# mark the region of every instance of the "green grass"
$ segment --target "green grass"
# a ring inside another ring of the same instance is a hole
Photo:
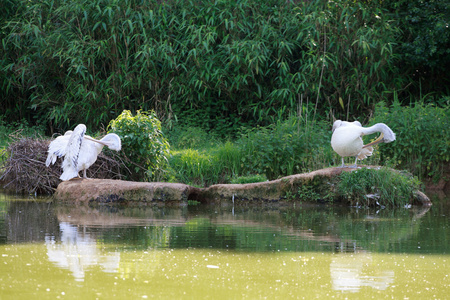
[[[251,175],[245,176],[240,176],[232,179],[231,182],[233,184],[241,184],[252,183],[263,182],[268,180],[265,175],[255,174]]]
[[[372,206],[377,201],[379,205],[392,207],[396,206],[400,207],[410,203],[414,192],[420,189],[420,183],[418,179],[409,174],[384,167],[380,169],[375,169],[363,168],[350,172],[342,172],[338,178],[337,189],[337,193],[349,201],[352,205],[363,206]]]
[[[329,166],[334,163],[334,155],[329,144],[330,132],[328,124],[317,122],[307,122],[300,118],[292,117],[287,120],[265,127],[259,127],[248,130],[243,130],[234,141],[221,141],[214,135],[209,135],[199,128],[181,129],[172,130],[169,134],[169,140],[177,147],[190,147],[182,149],[174,149],[169,160],[170,169],[167,174],[168,180],[201,186],[207,186],[214,183],[249,182],[256,182],[274,179],[298,173],[310,171]]]

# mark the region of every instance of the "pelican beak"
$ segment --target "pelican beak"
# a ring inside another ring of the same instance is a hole
[[[369,144],[364,145],[363,148],[364,148],[375,145],[379,143],[384,142],[384,136],[382,132],[379,137],[374,141],[369,143]]]
[[[99,140],[94,139],[87,136],[84,136],[85,139],[101,144],[105,146],[109,146],[110,145],[106,143]]]

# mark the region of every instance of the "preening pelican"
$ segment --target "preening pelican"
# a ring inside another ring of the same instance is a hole
[[[341,167],[345,167],[344,161],[344,157],[352,156],[355,157],[355,164],[351,166],[356,168],[358,159],[361,160],[373,154],[373,145],[380,143],[389,143],[395,140],[395,134],[385,123],[378,123],[370,127],[364,128],[359,121],[350,122],[338,120],[333,123],[331,145],[334,151],[342,157],[342,163]],[[365,145],[363,143],[362,136],[372,134],[380,131],[380,136],[374,141]]]
[[[76,177],[80,177],[78,172],[83,171],[83,177],[87,179],[86,171],[97,159],[98,154],[101,152],[103,147],[108,146],[111,150],[121,151],[121,141],[119,135],[112,133],[108,134],[100,140],[93,139],[92,137],[85,135],[86,127],[84,124],[79,124],[73,131],[69,131],[64,134],[64,136],[60,136],[50,143],[46,163],[47,167],[55,162],[58,157],[64,157],[62,165],[63,172],[59,179],[65,181]]]

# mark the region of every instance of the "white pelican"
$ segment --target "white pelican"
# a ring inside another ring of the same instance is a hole
[[[334,151],[342,157],[342,164],[340,167],[345,167],[344,162],[344,157],[350,156],[355,157],[355,164],[348,167],[352,167],[356,168],[358,159],[361,160],[372,155],[373,150],[372,146],[382,142],[389,143],[395,140],[395,134],[385,123],[378,123],[370,127],[364,128],[359,121],[350,122],[338,120],[333,123],[331,145]],[[380,136],[374,141],[365,145],[363,143],[362,136],[372,134],[380,131]]]
[[[119,135],[112,133],[108,134],[100,140],[93,139],[92,137],[85,135],[86,127],[84,124],[80,124],[72,131],[66,132],[64,136],[60,136],[50,143],[46,163],[47,167],[55,162],[58,157],[65,157],[62,166],[63,172],[59,179],[66,181],[79,176],[79,172],[83,169],[83,177],[87,179],[86,171],[97,159],[98,154],[101,152],[103,147],[108,146],[111,150],[121,151],[121,141]]]

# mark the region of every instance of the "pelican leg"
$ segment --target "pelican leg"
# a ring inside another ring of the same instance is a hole
[[[358,158],[356,155],[355,162],[353,165],[349,166],[349,168],[357,168],[357,162]]]
[[[337,168],[345,168],[344,158],[342,157],[341,156],[342,161],[342,165]]]
[[[87,179],[91,179],[87,177],[86,173],[86,169],[84,169],[83,172],[83,178]]]

